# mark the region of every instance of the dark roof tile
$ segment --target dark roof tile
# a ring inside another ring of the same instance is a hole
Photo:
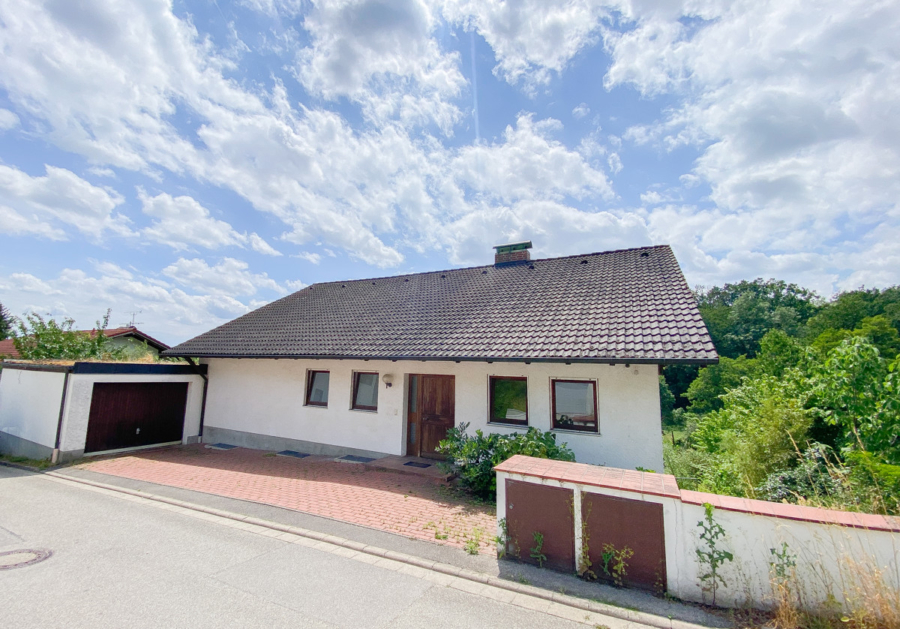
[[[718,358],[695,301],[668,245],[532,261],[531,265],[487,266],[383,278],[316,284],[267,305],[173,348],[164,355],[211,357],[311,357],[500,360],[562,360],[713,363]]]

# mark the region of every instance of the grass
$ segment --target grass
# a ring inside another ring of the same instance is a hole
[[[38,460],[21,457],[6,455],[0,455],[0,462],[4,462],[22,466],[39,470],[43,470],[52,466],[52,465],[49,459]]]

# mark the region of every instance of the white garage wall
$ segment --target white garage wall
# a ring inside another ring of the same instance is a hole
[[[58,424],[60,405],[65,374],[60,372],[36,371],[10,368],[6,367],[0,377],[0,432],[52,449],[55,447],[56,432]]]
[[[545,430],[550,430],[550,382],[552,378],[596,380],[600,434],[558,431],[558,441],[568,443],[578,461],[627,468],[640,466],[661,471],[663,467],[657,365],[614,366],[590,364],[512,363],[319,360],[207,359],[210,380],[205,424],[209,427],[389,454],[405,454],[406,394],[409,374],[436,374],[456,376],[456,423],[468,422],[471,430],[508,433],[523,429],[488,424],[488,376],[524,376],[528,378],[529,425]],[[391,389],[380,383],[378,412],[350,410],[352,371],[366,371],[395,376]],[[328,408],[304,406],[307,370],[331,371]]]
[[[183,442],[198,434],[202,404],[203,379],[199,375],[153,374],[72,374],[70,379],[63,420],[60,450],[69,453],[69,457],[78,456],[84,451],[94,383],[131,383],[152,382],[156,383],[173,382],[189,382],[183,438]]]

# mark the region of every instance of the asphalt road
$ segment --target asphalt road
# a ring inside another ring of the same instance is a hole
[[[411,628],[575,628],[583,625],[341,556],[64,483],[0,465],[0,552],[26,548],[47,549],[53,553],[49,559],[33,565],[0,571],[0,628],[122,628],[158,627],[199,629],[208,627]]]

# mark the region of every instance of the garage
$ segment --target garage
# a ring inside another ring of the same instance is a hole
[[[94,383],[84,453],[139,447],[162,443],[181,442],[183,433],[188,389],[188,383],[156,382],[134,383]]]
[[[0,365],[0,453],[61,462],[78,459],[84,455],[173,443],[192,443],[201,439],[207,375],[207,365],[160,363],[123,363],[2,361]]]

